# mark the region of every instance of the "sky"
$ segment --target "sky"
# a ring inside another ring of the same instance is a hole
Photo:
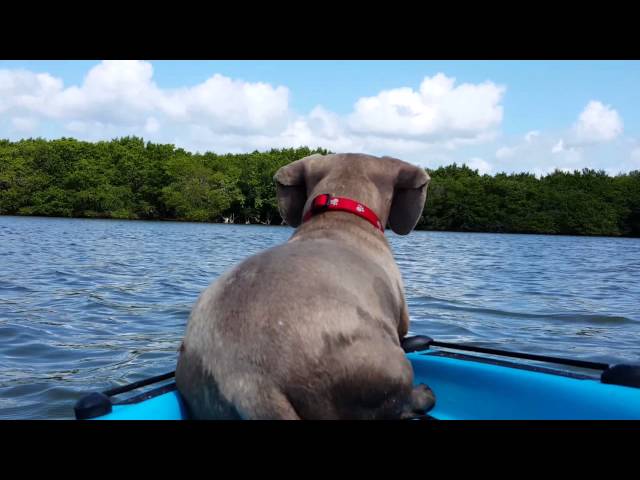
[[[71,137],[89,141],[106,140],[132,134],[156,143],[169,143],[193,152],[235,153],[296,146],[321,147],[337,152],[358,152],[396,157],[429,168],[456,163],[469,165],[482,173],[527,172],[542,175],[557,169],[568,171],[585,168],[601,169],[613,174],[640,169],[640,61],[218,61],[0,61],[0,137],[12,140],[34,137],[54,138]]]

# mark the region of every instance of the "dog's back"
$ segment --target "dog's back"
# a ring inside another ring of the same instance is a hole
[[[381,232],[373,232],[371,225],[348,213],[332,212],[305,223],[286,244],[275,247],[249,258],[222,276],[202,294],[192,311],[178,363],[175,379],[195,418],[398,418],[412,409],[412,369],[400,346],[400,339],[406,332],[408,321],[401,278],[386,240]],[[295,205],[281,210],[302,212],[304,208]]]

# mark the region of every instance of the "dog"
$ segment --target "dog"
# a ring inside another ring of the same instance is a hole
[[[413,370],[400,344],[410,326],[402,279],[383,230],[387,223],[396,234],[406,235],[415,227],[423,210],[430,178],[425,170],[398,159],[357,154],[314,154],[281,167],[274,176],[279,211],[287,225],[298,227],[287,242],[250,257],[219,277],[200,296],[192,309],[178,358],[175,382],[193,419],[405,419],[427,412],[435,403],[434,393],[424,384],[413,386]]]

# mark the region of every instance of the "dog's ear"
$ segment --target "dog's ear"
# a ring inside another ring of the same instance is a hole
[[[418,222],[422,213],[426,199],[427,190],[430,178],[425,169],[403,162],[401,162],[398,170],[388,222],[392,230],[399,235],[406,235],[411,232]]]
[[[293,227],[299,226],[302,220],[302,213],[307,197],[306,172],[306,162],[309,158],[317,156],[313,155],[293,162],[280,168],[273,177],[276,184],[277,198],[279,211],[281,216],[287,224]]]

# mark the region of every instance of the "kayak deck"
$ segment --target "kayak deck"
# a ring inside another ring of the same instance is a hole
[[[436,405],[427,415],[434,419],[447,420],[568,420],[640,419],[640,388],[633,386],[633,380],[626,385],[603,383],[600,372],[567,371],[485,356],[471,355],[429,345],[423,350],[406,353],[413,366],[416,383],[426,383],[436,394]],[[89,417],[104,420],[183,420],[189,418],[184,404],[175,386],[175,381],[119,403],[111,403],[109,413]],[[162,380],[171,380],[168,373]]]

